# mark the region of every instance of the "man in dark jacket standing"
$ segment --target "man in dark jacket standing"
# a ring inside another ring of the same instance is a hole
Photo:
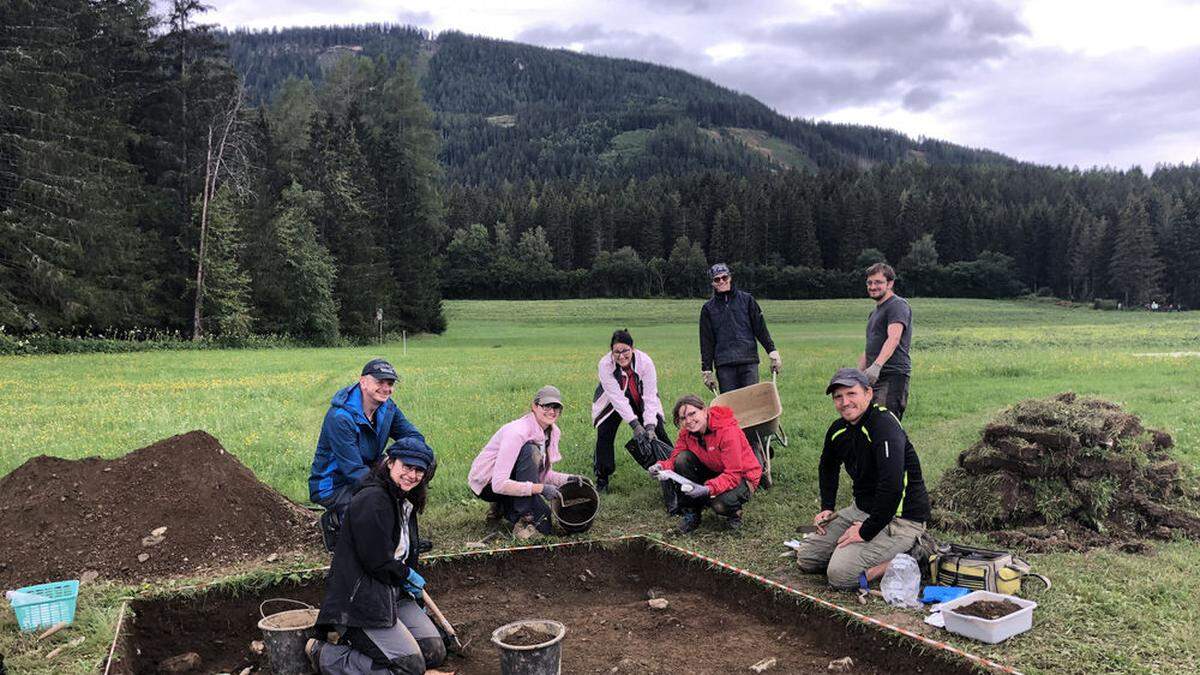
[[[826,389],[840,416],[827,431],[819,464],[820,510],[812,520],[818,531],[807,536],[796,553],[800,569],[810,573],[825,572],[830,585],[836,588],[851,589],[882,577],[893,557],[911,549],[925,529],[925,522],[930,518],[930,504],[916,452],[896,417],[872,402],[872,391],[866,376],[858,369],[844,368],[837,371]],[[843,465],[852,482],[853,503],[835,512],[840,469]]]
[[[706,387],[714,389],[718,382],[721,393],[758,383],[759,379],[758,366],[759,362],[756,341],[768,352],[772,372],[777,373],[781,370],[781,359],[768,330],[760,307],[751,294],[734,288],[729,267],[724,263],[718,263],[709,268],[714,292],[713,297],[705,303],[701,311],[699,327],[702,377]]]
[[[354,487],[366,477],[370,467],[382,454],[389,439],[415,438],[425,443],[424,437],[407,419],[391,399],[397,375],[393,366],[385,359],[373,359],[363,367],[359,381],[340,390],[333,396],[322,426],[309,477],[310,500],[326,509],[321,521],[327,549],[332,551],[337,532]]]

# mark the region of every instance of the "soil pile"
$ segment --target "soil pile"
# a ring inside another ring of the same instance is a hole
[[[1125,412],[1117,404],[1068,392],[1046,399],[1027,400],[1009,408],[984,428],[981,440],[958,456],[958,467],[946,472],[933,494],[935,524],[944,529],[964,531],[989,531],[1002,544],[1037,551],[1085,549],[1117,543],[1129,551],[1145,550],[1144,537],[1168,539],[1178,535],[1200,539],[1196,492],[1168,451],[1174,444],[1168,433],[1145,429],[1137,417]]]
[[[46,456],[34,457],[0,480],[0,588],[79,577],[86,570],[96,571],[104,578],[128,580],[187,574],[240,561],[317,545],[319,537],[313,515],[257,480],[253,473],[204,431],[194,431],[157,442],[112,461],[95,458],[68,460]]]

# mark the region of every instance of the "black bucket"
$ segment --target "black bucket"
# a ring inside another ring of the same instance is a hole
[[[513,622],[500,627],[493,632],[490,640],[500,648],[501,675],[559,675],[561,671],[561,657],[562,641],[567,628],[561,623],[554,620],[530,619]],[[546,639],[539,643],[531,645],[510,645],[506,640],[522,629],[539,634],[544,634]]]
[[[552,512],[561,529],[568,534],[585,532],[590,528],[599,510],[600,500],[599,493],[591,483],[585,481],[581,483],[570,483],[560,486],[560,498],[550,500]]]

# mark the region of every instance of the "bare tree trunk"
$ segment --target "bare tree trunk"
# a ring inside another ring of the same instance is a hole
[[[235,122],[243,100],[243,91],[240,86],[225,115],[224,126],[221,137],[215,148],[216,153],[214,158],[213,127],[210,123],[208,131],[204,187],[201,196],[201,209],[196,281],[193,315],[193,341],[201,340],[203,336],[203,310],[206,245],[209,204],[215,197],[219,175],[230,132]]]

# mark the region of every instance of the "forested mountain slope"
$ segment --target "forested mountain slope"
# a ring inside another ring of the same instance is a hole
[[[646,177],[663,173],[675,175],[701,169],[721,169],[740,173],[760,169],[836,169],[915,160],[937,165],[1012,164],[1012,160],[993,152],[970,149],[935,140],[915,141],[892,130],[785,118],[757,100],[682,71],[639,61],[601,57],[449,32],[433,37],[420,30],[401,26],[372,25],[344,27],[295,28],[266,32],[226,32],[231,59],[255,99],[268,101],[289,76],[321,80],[323,71],[344,54],[404,60],[414,69],[444,139],[441,156],[449,182],[467,184],[583,177]]]

